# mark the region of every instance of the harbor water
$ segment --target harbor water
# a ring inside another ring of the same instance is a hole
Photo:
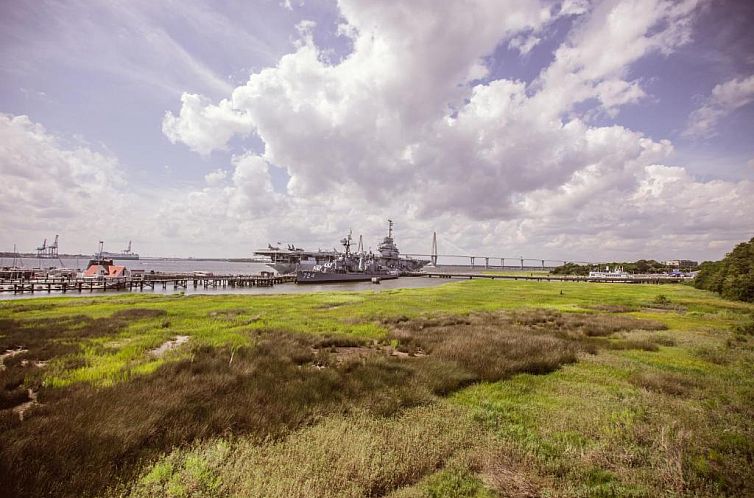
[[[402,288],[417,288],[432,287],[449,283],[447,279],[415,277],[403,277],[398,279],[381,281],[378,285],[368,282],[352,282],[299,285],[295,283],[278,284],[272,287],[254,287],[196,288],[191,287],[174,289],[171,285],[166,289],[156,286],[152,289],[136,292],[154,294],[173,294],[181,292],[187,295],[200,294],[278,294],[350,291],[379,291]],[[218,274],[238,274],[253,275],[273,270],[264,263],[187,259],[141,259],[139,260],[114,260],[115,264],[123,265],[132,270],[141,270],[147,273],[153,272],[182,273],[202,272]],[[63,258],[59,261],[50,259],[24,258],[15,261],[20,266],[27,268],[67,268],[83,270],[88,262],[88,258]],[[129,292],[113,290],[102,291],[83,292],[69,291],[65,293],[40,291],[33,293],[0,293],[0,300],[50,297],[55,296],[64,296],[71,297],[99,295],[115,295]],[[0,266],[9,266],[12,262],[12,258],[5,258],[0,261]]]

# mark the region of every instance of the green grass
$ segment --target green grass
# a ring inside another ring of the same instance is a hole
[[[253,296],[124,295],[89,298],[47,298],[0,302],[0,350],[22,346],[29,352],[6,359],[0,375],[0,427],[8,444],[0,447],[0,489],[69,495],[104,494],[140,496],[365,496],[495,496],[543,494],[557,496],[648,496],[671,495],[736,496],[754,493],[750,479],[754,452],[754,337],[749,332],[754,306],[725,300],[687,286],[472,280],[428,288],[375,292]],[[29,387],[38,392],[41,405],[31,408],[23,423],[9,409],[24,400]],[[190,341],[158,358],[150,352],[175,336],[190,336]],[[33,367],[30,360],[45,360],[45,366]]]
[[[518,281],[471,281],[454,283],[427,289],[408,289],[374,292],[271,296],[181,296],[129,295],[113,297],[83,298],[44,298],[0,303],[0,318],[31,320],[37,319],[56,320],[81,315],[95,320],[104,319],[116,312],[134,308],[166,311],[166,317],[132,323],[119,332],[115,340],[122,342],[120,347],[102,348],[102,341],[114,339],[110,333],[96,339],[78,354],[87,363],[77,372],[70,372],[45,379],[52,385],[60,386],[83,380],[108,384],[118,379],[121,371],[137,368],[150,371],[160,363],[153,361],[152,367],[141,365],[145,361],[144,350],[157,346],[171,336],[189,335],[193,342],[212,346],[231,345],[239,347],[250,345],[247,331],[274,329],[320,335],[337,333],[377,339],[384,337],[388,330],[380,323],[383,318],[397,316],[416,317],[434,313],[463,314],[473,311],[526,308],[549,308],[564,311],[593,311],[594,304],[631,306],[636,308],[635,317],[659,320],[674,329],[714,329],[739,323],[741,312],[751,310],[751,306],[722,300],[711,294],[680,285],[662,286],[661,291],[670,301],[686,308],[685,313],[674,313],[647,307],[660,292],[657,286],[577,283],[545,283]],[[96,355],[86,353],[96,347]]]

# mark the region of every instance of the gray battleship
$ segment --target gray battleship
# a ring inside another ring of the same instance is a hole
[[[343,252],[335,250],[329,251],[307,251],[289,244],[286,249],[268,244],[268,248],[255,251],[253,255],[269,258],[268,265],[281,274],[293,273],[299,270],[310,270],[314,267],[331,263],[343,256]],[[418,271],[430,262],[427,260],[423,260],[406,257],[401,257],[393,238],[393,221],[388,219],[388,234],[378,246],[378,254],[370,256],[376,263],[390,270],[396,270],[400,273]]]
[[[378,282],[381,280],[398,278],[400,274],[398,270],[389,268],[380,263],[380,258],[362,251],[356,254],[352,253],[350,248],[352,243],[350,232],[347,237],[341,240],[345,250],[338,257],[331,261],[309,267],[299,267],[296,273],[296,282],[301,284],[318,283],[368,281]]]

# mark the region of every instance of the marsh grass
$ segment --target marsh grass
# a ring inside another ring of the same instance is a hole
[[[405,348],[426,352],[419,356],[390,356],[382,346],[363,338],[335,334],[321,336],[292,333],[282,330],[247,330],[249,346],[214,347],[197,343],[189,353],[172,361],[159,363],[152,375],[131,375],[127,381],[103,387],[93,383],[77,383],[66,388],[42,389],[34,416],[24,423],[6,414],[0,421],[4,434],[15,443],[0,452],[9,487],[22,495],[34,490],[57,494],[97,494],[116,478],[129,477],[144,460],[194,441],[229,434],[277,439],[324,416],[355,411],[386,418],[404,409],[432,402],[436,395],[446,395],[478,381],[497,381],[519,373],[545,374],[576,360],[581,347],[577,337],[603,336],[632,328],[653,326],[651,322],[594,315],[579,318],[535,311],[528,314],[485,313],[456,317],[397,320],[384,342],[396,341]],[[153,320],[156,328],[164,314],[154,309],[115,313],[112,320]],[[373,354],[336,361],[333,351],[354,347],[373,350]],[[225,312],[211,318],[236,318],[240,314]],[[110,337],[124,324],[106,330]],[[78,331],[96,327],[90,321]],[[34,470],[29,475],[20,469]],[[399,470],[395,479],[403,479]]]
[[[84,495],[97,494],[117,477],[128,477],[140,460],[151,458],[176,446],[222,434],[249,434],[264,438],[278,438],[293,428],[311,423],[323,414],[350,410],[357,407],[370,413],[388,416],[401,408],[427,402],[429,390],[411,381],[416,369],[399,361],[381,357],[363,362],[347,363],[338,368],[319,369],[314,366],[313,337],[271,331],[254,338],[257,346],[236,349],[201,346],[193,350],[189,358],[163,364],[154,374],[138,376],[105,388],[81,383],[64,389],[48,389],[40,392],[40,405],[24,423],[4,411],[0,423],[5,440],[14,442],[0,450],[0,462],[5,488],[13,495],[47,494]]]
[[[632,373],[628,380],[636,386],[653,391],[673,395],[685,395],[700,384],[691,377],[671,372],[643,371]]]
[[[263,444],[244,439],[228,443],[222,440],[216,440],[202,445],[176,450],[143,473],[129,495],[135,497],[192,495],[267,497],[348,497],[381,496],[393,490],[415,483],[438,468],[454,455],[475,445],[482,435],[465,410],[446,404],[436,404],[408,409],[396,417],[384,418],[359,412],[346,416],[328,417],[316,425],[294,432],[285,440]],[[204,468],[199,472],[195,471],[197,460]]]
[[[123,296],[0,303],[0,338],[6,347],[27,347],[30,352],[5,360],[3,405],[9,408],[30,385],[37,389],[41,405],[31,409],[23,423],[8,409],[0,411],[0,495],[101,495],[109,488],[115,494],[189,496],[253,495],[253,489],[267,490],[267,495],[334,496],[395,493],[399,496],[576,495],[750,495],[754,432],[754,340],[746,333],[730,334],[724,329],[744,323],[753,308],[683,286],[662,287],[675,309],[651,309],[656,287],[503,281],[474,281],[418,290],[290,296]],[[178,335],[191,336],[189,343],[156,361],[148,351]],[[50,359],[46,367],[21,366],[21,360]]]

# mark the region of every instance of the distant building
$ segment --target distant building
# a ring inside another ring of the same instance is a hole
[[[698,266],[698,262],[690,260],[669,260],[664,262],[666,266],[678,268],[693,268]]]

